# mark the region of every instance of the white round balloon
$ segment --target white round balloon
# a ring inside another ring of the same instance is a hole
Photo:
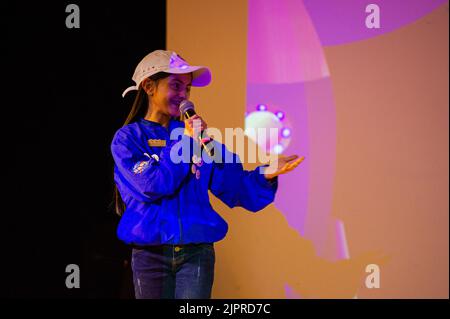
[[[256,111],[247,115],[245,119],[245,134],[260,147],[268,153],[272,153],[281,154],[288,146],[290,138],[283,138],[281,132],[285,127],[279,117],[269,111]]]

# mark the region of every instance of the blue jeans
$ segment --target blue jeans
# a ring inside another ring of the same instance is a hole
[[[133,273],[133,280],[136,299],[210,299],[214,276],[215,253],[213,244],[208,243],[206,244],[172,245],[150,246],[133,248],[132,253],[131,265]]]

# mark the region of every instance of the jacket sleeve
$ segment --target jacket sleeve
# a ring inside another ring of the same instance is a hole
[[[210,191],[227,205],[231,208],[238,206],[253,212],[257,212],[273,202],[278,185],[278,178],[276,177],[271,180],[267,180],[260,172],[260,168],[268,165],[259,166],[254,170],[250,171],[244,170],[238,155],[229,152],[223,144],[222,146],[221,163],[214,161],[212,173],[209,186]],[[228,157],[223,155],[228,153]],[[229,163],[232,157],[232,163]]]
[[[144,201],[153,201],[165,196],[175,193],[178,188],[189,171],[189,163],[175,163],[171,161],[170,154],[172,147],[179,143],[189,142],[185,136],[179,141],[175,140],[171,140],[168,144],[156,158],[145,152],[135,137],[128,133],[118,131],[113,140],[111,147],[113,158],[115,162],[117,175],[116,182],[123,185],[118,185],[121,190],[129,191],[131,196]]]

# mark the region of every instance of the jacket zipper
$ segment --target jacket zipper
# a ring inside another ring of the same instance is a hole
[[[177,198],[177,214],[179,227],[180,239],[180,244],[183,244],[182,235],[183,237],[182,231],[182,227],[180,209],[180,200],[178,195]],[[165,129],[166,135],[166,141],[169,140],[170,142],[170,127],[169,129]]]
[[[183,244],[182,235],[182,225],[181,221],[180,206],[179,196],[177,196],[177,202],[178,218],[179,227],[180,237],[180,244]]]

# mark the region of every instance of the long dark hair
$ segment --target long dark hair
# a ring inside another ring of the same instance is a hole
[[[134,122],[140,118],[144,118],[147,113],[149,105],[148,96],[146,92],[141,85],[140,85],[136,96],[131,109],[123,125],[124,126]],[[126,208],[123,200],[119,192],[116,184],[114,182],[113,198],[113,202],[115,206],[115,212],[120,216],[122,215]],[[155,82],[155,86],[157,86],[159,80],[170,76],[170,73],[160,72],[149,77],[149,79]]]

